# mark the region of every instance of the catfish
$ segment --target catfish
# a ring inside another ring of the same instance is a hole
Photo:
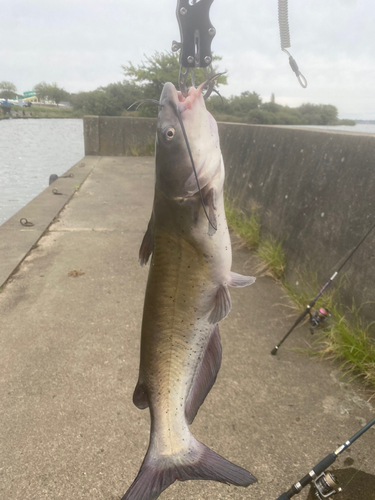
[[[220,147],[217,123],[206,108],[202,92],[204,84],[197,88],[191,87],[186,98],[170,83],[166,83],[160,96],[156,140],[155,166],[156,170],[154,200],[151,218],[139,252],[140,264],[145,265],[151,259],[145,297],[142,327],[139,378],[133,397],[134,404],[141,409],[149,408],[151,419],[150,444],[137,477],[122,500],[153,500],[176,480],[210,480],[247,487],[257,479],[248,471],[228,461],[197,440],[192,434],[189,428],[216,379],[221,364],[222,352],[218,323],[228,315],[231,309],[230,287],[243,287],[253,283],[256,279],[231,272],[232,257],[230,238],[224,211],[223,188],[225,173]]]

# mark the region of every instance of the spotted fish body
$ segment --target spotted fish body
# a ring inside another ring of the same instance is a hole
[[[134,404],[141,409],[149,407],[151,418],[151,431],[149,448],[137,477],[122,500],[145,500],[156,499],[162,491],[176,480],[201,479],[214,480],[246,487],[257,480],[249,472],[229,462],[195,439],[188,427],[214,383],[221,363],[221,347],[218,323],[230,312],[231,304],[228,286],[246,286],[254,282],[254,278],[242,276],[231,272],[231,244],[225,217],[223,197],[224,166],[220,150],[216,123],[206,109],[200,88],[191,88],[186,99],[168,82],[164,87],[160,100],[156,145],[156,176],[153,212],[140,251],[140,262],[144,265],[152,254],[145,299],[142,327],[141,354],[139,378],[133,397]],[[189,141],[201,191],[200,195],[191,160],[178,118],[179,113]],[[202,198],[207,212],[203,211]]]

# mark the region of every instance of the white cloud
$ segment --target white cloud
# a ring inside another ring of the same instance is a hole
[[[300,87],[288,64],[288,59],[280,49],[277,15],[277,2],[273,0],[237,0],[234,4],[223,0],[215,0],[211,9],[211,20],[218,32],[213,42],[213,50],[224,57],[220,66],[227,69],[229,86],[222,90],[223,95],[237,94],[245,90],[256,91],[267,99],[274,93],[278,102],[296,106],[302,102],[329,103],[338,107],[341,116],[355,116],[375,119],[375,97],[372,89],[375,78],[375,12],[373,0],[309,0],[289,2],[291,42],[291,52],[309,83],[306,91]],[[175,12],[177,0],[140,1],[126,0],[91,1],[87,0],[33,1],[20,0],[9,3],[2,13],[7,22],[2,25],[0,40],[1,80],[13,81],[21,93],[43,80],[50,82],[55,81],[69,91],[90,90],[123,78],[121,65],[129,61],[139,64],[144,54],[151,55],[154,51],[170,50],[172,39],[180,39]]]

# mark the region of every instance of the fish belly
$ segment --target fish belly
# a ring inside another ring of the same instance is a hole
[[[190,435],[185,418],[185,408],[188,395],[205,351],[206,345],[214,326],[207,321],[215,286],[210,280],[209,266],[200,250],[196,248],[189,242],[166,233],[155,236],[154,252],[146,292],[142,330],[140,377],[146,391],[151,413],[155,444],[162,455],[175,454],[185,448]]]

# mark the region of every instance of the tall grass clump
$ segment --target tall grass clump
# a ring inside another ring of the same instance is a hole
[[[326,330],[318,340],[318,344],[321,349],[319,352],[322,356],[332,358],[340,362],[342,370],[353,378],[362,377],[370,387],[375,390],[375,340],[370,336],[370,331],[375,322],[366,325],[361,319],[359,314],[360,310],[353,305],[348,311],[349,319],[345,316],[337,317]]]
[[[340,297],[340,289],[347,278],[344,276],[337,287],[324,292],[316,302],[315,309],[324,306],[331,314],[330,320],[322,325],[321,334],[315,343],[316,347],[308,352],[317,355],[333,359],[338,361],[342,370],[353,378],[361,377],[375,392],[375,339],[371,335],[375,322],[366,325],[360,318],[360,310],[354,306],[346,310],[342,307]],[[263,261],[265,265],[260,265],[258,272],[268,271],[275,279],[280,281],[298,310],[302,312],[316,295],[321,287],[318,282],[317,273],[300,273],[299,285],[294,287],[283,278],[286,267],[285,255],[281,242],[272,237],[268,237],[264,239],[260,237],[260,218],[256,209],[251,210],[251,216],[247,215],[236,207],[232,202],[226,199],[225,203],[227,223]]]
[[[132,156],[136,157],[141,156],[153,156],[155,152],[155,145],[154,141],[152,141],[141,145],[139,144],[130,144],[127,149],[126,152],[126,156]]]
[[[280,280],[284,273],[286,265],[285,253],[282,247],[282,243],[272,237],[262,240],[260,234],[260,230],[261,226],[259,213],[256,208],[253,208],[249,216],[237,207],[226,197],[225,204],[225,208],[227,223],[244,241],[249,248],[255,251],[258,256],[264,261],[264,265],[258,271],[268,271],[276,280]]]
[[[321,288],[321,284],[318,281],[317,272],[313,273],[299,273],[299,281],[300,285],[296,286],[292,286],[288,281],[283,281],[283,286],[288,293],[289,296],[295,304],[297,309],[302,312],[311,301],[317,294]],[[340,305],[340,289],[346,279],[345,275],[340,281],[336,288],[331,288],[323,293],[318,299],[315,304],[315,308],[325,307],[334,317],[340,317],[342,314],[342,309]]]
[[[286,268],[286,264],[285,253],[282,247],[282,242],[277,240],[271,236],[266,239],[262,240],[257,251],[257,255],[263,260],[274,278],[278,280],[282,279]]]
[[[360,377],[375,391],[375,341],[371,334],[375,322],[367,324],[360,318],[360,309],[354,305],[350,308],[345,308],[341,305],[340,290],[347,278],[344,276],[337,287],[324,292],[315,303],[314,309],[324,306],[332,314],[328,322],[323,324],[323,328],[319,329],[320,334],[314,345],[313,349],[307,351],[311,354],[329,358],[338,361],[343,372],[354,378]],[[317,274],[301,276],[301,287],[297,290],[288,283],[283,282],[284,287],[295,304],[298,310],[303,311],[319,290]]]
[[[258,212],[255,210],[252,211],[250,217],[246,216],[244,212],[234,206],[232,202],[227,199],[225,201],[225,210],[227,223],[245,242],[252,250],[256,250],[258,248],[260,241],[260,218]]]

